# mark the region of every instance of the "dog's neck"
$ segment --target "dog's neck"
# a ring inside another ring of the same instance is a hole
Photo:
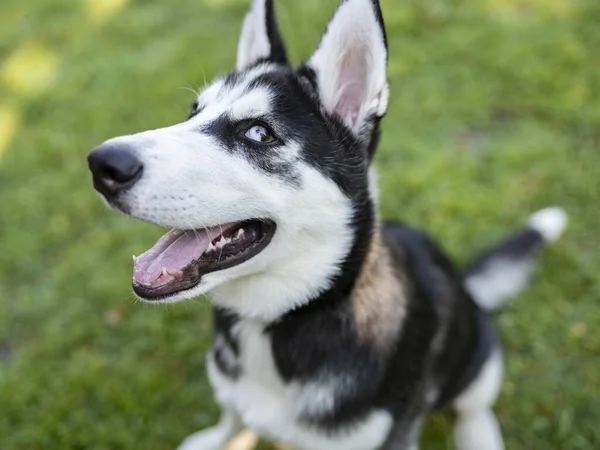
[[[401,326],[406,312],[405,284],[400,271],[395,268],[389,250],[383,241],[380,224],[378,222],[371,233],[365,233],[366,239],[361,240],[363,247],[359,247],[356,242],[347,259],[346,265],[354,261],[353,268],[340,275],[329,289],[301,306],[290,311],[273,321],[261,321],[265,327],[281,322],[286,323],[295,316],[307,318],[313,315],[317,317],[321,316],[324,310],[339,309],[340,313],[348,316],[353,325],[357,339],[365,345],[384,352],[391,348]],[[359,265],[353,259],[359,255],[363,256]]]

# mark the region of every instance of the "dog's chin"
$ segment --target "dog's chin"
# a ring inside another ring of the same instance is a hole
[[[203,280],[204,275],[238,266],[255,257],[269,245],[276,231],[276,224],[272,220],[262,219],[252,219],[243,221],[226,223],[208,228],[183,230],[174,229],[165,234],[154,246],[143,254],[134,258],[134,274],[132,286],[135,294],[142,300],[147,301],[167,303],[179,301],[190,297]]]

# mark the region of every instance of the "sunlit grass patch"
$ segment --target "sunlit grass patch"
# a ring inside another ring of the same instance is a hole
[[[40,41],[29,41],[22,44],[9,55],[0,69],[0,79],[12,94],[27,95],[37,94],[45,91],[51,87],[59,68],[59,57],[56,52]]]
[[[532,17],[567,17],[572,15],[578,11],[578,0],[484,0],[488,10],[494,13],[509,17],[527,16]]]
[[[19,127],[20,119],[20,111],[16,106],[6,105],[0,105],[0,164],[5,152],[12,140]]]
[[[92,23],[101,24],[109,20],[126,6],[129,0],[86,0],[84,1],[86,15]]]
[[[247,3],[249,3],[243,0],[202,0],[204,4],[210,7],[218,8],[221,7],[226,7],[234,5],[242,5]]]

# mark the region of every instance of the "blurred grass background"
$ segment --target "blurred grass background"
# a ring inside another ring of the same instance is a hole
[[[218,415],[204,373],[204,356],[211,330],[209,305],[205,300],[155,308],[134,302],[130,291],[131,255],[145,251],[163,231],[108,211],[93,191],[85,157],[89,150],[109,137],[172,124],[184,119],[195,96],[189,91],[233,67],[237,38],[248,0],[85,0],[1,0],[0,17],[0,449],[170,449],[191,431],[214,424]],[[383,215],[428,228],[460,263],[523,222],[530,212],[550,204],[564,206],[572,220],[566,237],[546,254],[533,287],[497,314],[507,353],[507,373],[497,411],[509,449],[600,449],[600,256],[599,247],[600,209],[600,1],[588,0],[382,0],[390,44],[391,101],[377,163],[380,173]],[[338,0],[278,0],[280,23],[295,62],[310,56]],[[448,417],[438,414],[427,424],[424,449],[451,449]]]

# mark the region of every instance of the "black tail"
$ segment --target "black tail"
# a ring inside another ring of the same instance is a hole
[[[525,228],[509,237],[479,257],[467,268],[464,278],[465,287],[479,306],[487,310],[492,310],[498,307],[506,300],[517,294],[527,283],[538,256],[546,245],[553,243],[558,239],[566,227],[567,223],[567,215],[561,208],[546,208],[531,215]]]

